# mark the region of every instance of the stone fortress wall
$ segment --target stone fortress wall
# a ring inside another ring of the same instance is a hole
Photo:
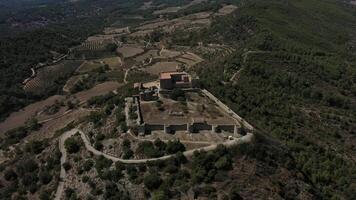
[[[236,135],[241,134],[239,135],[245,134],[244,128],[248,130],[247,132],[253,131],[253,127],[249,123],[244,120],[227,106],[218,99],[212,94],[208,91],[204,89],[200,90],[200,91],[218,105],[218,107],[228,114],[236,120],[236,124],[209,124],[206,122],[196,122],[180,124],[167,124],[163,122],[158,124],[153,124],[145,123],[142,117],[140,106],[140,101],[138,97],[135,101],[137,102],[138,110],[137,108],[139,119],[137,120],[138,130],[139,134],[145,134],[154,131],[163,131],[168,134],[172,134],[178,131],[185,131],[189,133],[197,133],[201,131],[210,131],[213,133],[227,132]],[[191,90],[197,91],[198,89],[195,88]]]

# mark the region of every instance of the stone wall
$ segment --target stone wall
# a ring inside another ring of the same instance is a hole
[[[246,128],[249,130],[253,130],[254,129],[252,125],[251,125],[238,115],[232,110],[228,107],[222,102],[218,99],[212,94],[208,91],[204,89],[203,88],[202,92],[213,101],[222,109],[229,114],[234,118],[241,124]]]

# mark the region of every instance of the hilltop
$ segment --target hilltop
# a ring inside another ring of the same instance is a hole
[[[82,1],[44,1],[26,2],[11,18],[6,12],[1,15],[1,31],[0,90],[0,193],[4,199],[229,199],[351,199],[356,195],[355,177],[356,173],[356,116],[356,8],[351,1],[329,0],[322,1],[316,0],[217,0],[161,0],[105,1],[86,0]]]

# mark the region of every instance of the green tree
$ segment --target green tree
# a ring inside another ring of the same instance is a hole
[[[185,147],[179,140],[175,140],[173,141],[168,141],[166,149],[166,152],[169,154],[174,154],[178,152],[183,152],[185,151]]]
[[[152,190],[156,189],[161,185],[162,181],[162,180],[158,174],[154,173],[150,174],[149,174],[144,177],[144,183],[147,189]]]
[[[72,154],[75,153],[79,152],[81,145],[80,147],[80,143],[74,138],[72,137],[65,140],[65,147],[68,153]]]

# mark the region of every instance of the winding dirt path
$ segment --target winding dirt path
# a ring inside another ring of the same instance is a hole
[[[89,139],[81,130],[75,128],[71,130],[66,132],[60,137],[59,144],[59,148],[62,154],[61,160],[61,164],[60,181],[56,193],[54,200],[60,200],[63,193],[64,185],[66,177],[66,173],[63,165],[66,161],[67,157],[67,153],[64,144],[65,140],[69,138],[77,133],[79,133],[84,143],[86,149],[94,154],[94,155],[101,156],[101,155],[108,159],[112,160],[114,162],[118,161],[127,164],[137,164],[144,163],[152,161],[165,160],[173,157],[175,154],[168,155],[157,158],[143,159],[122,159],[102,152],[97,150],[90,144]],[[240,138],[235,139],[226,141],[227,142],[213,144],[209,146],[199,148],[190,150],[183,152],[183,155],[187,157],[192,157],[194,152],[202,150],[207,151],[211,151],[217,148],[219,144],[223,144],[224,146],[229,147],[240,144],[247,143],[251,142],[255,136],[251,133],[248,134]]]
[[[60,160],[61,168],[60,175],[60,179],[55,196],[54,200],[60,200],[61,197],[63,192],[65,179],[66,179],[66,172],[63,166],[63,165],[66,161],[67,157],[67,152],[65,148],[64,143],[66,140],[78,132],[74,129],[72,129],[72,130],[65,133],[60,137],[59,142],[59,149],[62,155]]]

